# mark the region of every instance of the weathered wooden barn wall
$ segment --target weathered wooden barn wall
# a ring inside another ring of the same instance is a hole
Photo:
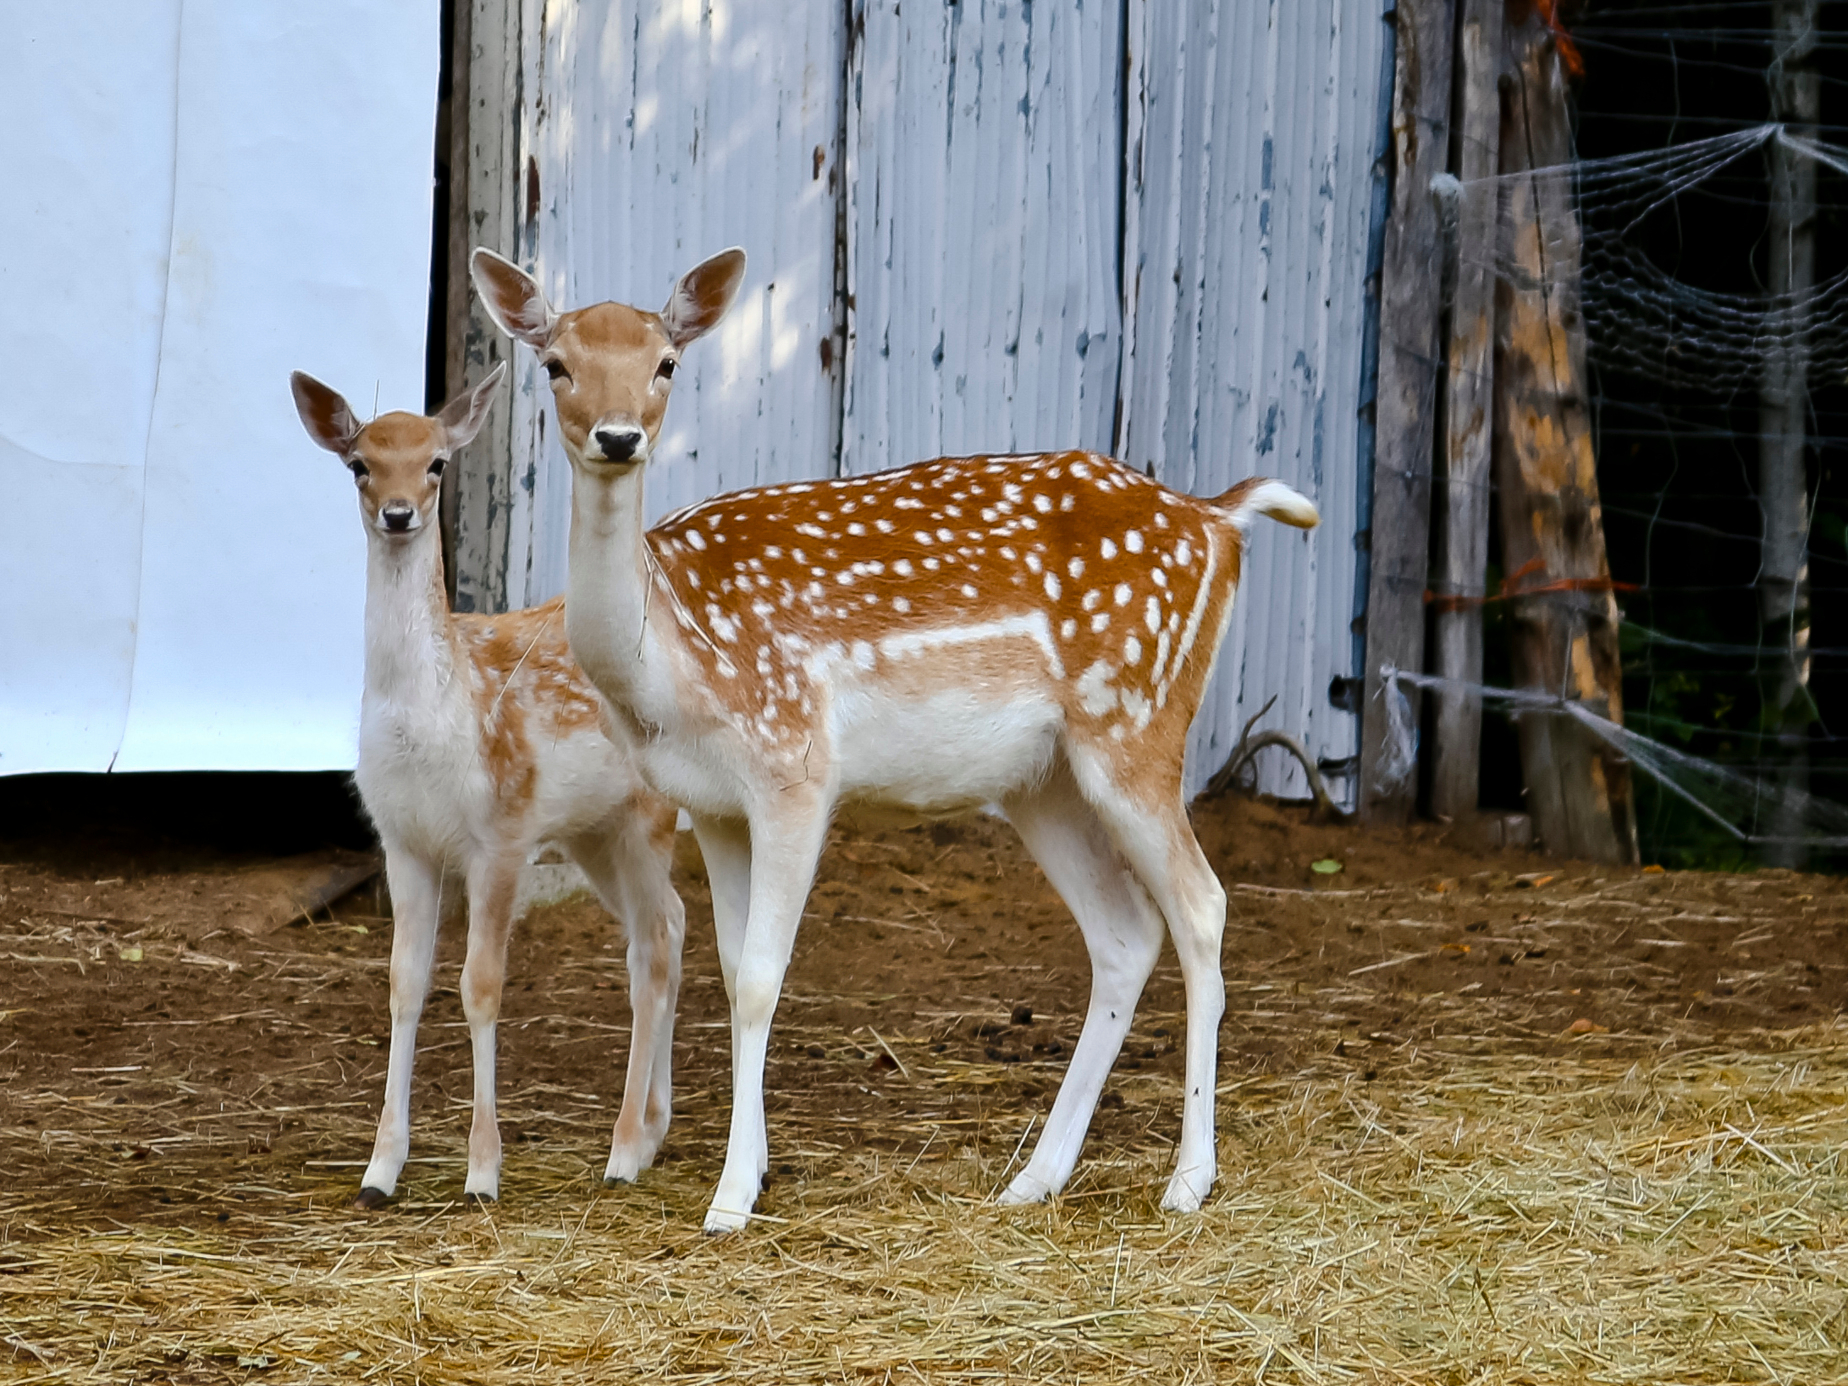
[[[848,376],[841,465],[849,472],[873,471],[925,457],[968,452],[1111,448],[1119,372],[1122,305],[1118,268],[1120,243],[1122,0],[1070,0],[1062,4],[975,0],[954,4],[864,0],[854,32],[847,92]]]
[[[690,351],[650,489],[655,514],[718,491],[768,480],[869,471],[941,453],[1083,447],[1115,452],[1181,489],[1213,494],[1258,471],[1287,479],[1318,501],[1325,525],[1309,536],[1261,524],[1246,563],[1246,585],[1195,740],[1194,785],[1222,760],[1244,719],[1277,694],[1267,725],[1295,731],[1324,762],[1346,762],[1357,750],[1356,716],[1330,704],[1330,681],[1353,675],[1365,275],[1385,27],[1376,9],[1335,0],[887,0],[774,5],[747,0],[614,0],[604,9],[549,0],[464,0],[472,6],[471,62],[494,64],[497,41],[518,61],[496,67],[510,113],[501,152],[469,172],[470,199],[505,217],[474,218],[488,242],[536,267],[558,302],[663,300],[674,274],[734,242],[752,255],[745,298],[713,339]],[[478,583],[487,604],[532,602],[563,588],[567,476],[529,355],[517,362],[506,473],[505,580]],[[457,524],[462,591],[491,509],[464,499]],[[1302,793],[1301,774],[1280,761],[1263,766],[1265,788]],[[1351,803],[1351,778],[1331,786]]]
[[[1365,274],[1385,27],[1376,8],[1346,0],[1192,0],[1133,0],[1130,13],[1129,139],[1124,264],[1127,316],[1120,455],[1179,489],[1211,495],[1256,472],[1282,478],[1316,500],[1322,527],[1307,534],[1262,522],[1253,532],[1239,603],[1191,745],[1193,784],[1223,761],[1247,718],[1278,697],[1263,725],[1290,731],[1324,762],[1344,762],[1358,750],[1358,719],[1331,703],[1331,681],[1357,674],[1353,637]],[[1300,769],[1278,756],[1263,767],[1265,787],[1292,795],[1307,793]],[[1351,803],[1354,782],[1348,774],[1330,785],[1338,800]]]

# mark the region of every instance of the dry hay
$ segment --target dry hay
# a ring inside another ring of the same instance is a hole
[[[1027,1108],[991,1109],[973,1125],[916,1123],[893,1132],[897,1153],[830,1147],[822,1114],[770,1107],[772,1150],[794,1164],[772,1184],[768,1216],[737,1237],[713,1242],[697,1231],[721,1152],[723,1093],[683,1092],[671,1143],[684,1153],[629,1190],[592,1193],[607,1137],[604,1111],[560,1091],[515,1094],[506,1121],[545,1120],[561,1137],[509,1147],[502,1204],[480,1212],[452,1203],[464,1160],[460,1112],[421,1122],[403,1201],[389,1214],[362,1219],[341,1208],[369,1138],[370,1102],[342,1099],[305,1116],[319,1159],[288,1187],[235,1185],[237,1160],[200,1158],[173,1188],[250,1200],[233,1224],[173,1227],[136,1217],[76,1231],[67,1206],[17,1179],[0,1192],[0,1331],[8,1380],[106,1380],[681,1381],[1378,1381],[1814,1382],[1848,1377],[1842,1149],[1848,1138],[1848,1043],[1827,1028],[1756,1037],[1753,1052],[1711,1048],[1644,1061],[1597,1034],[1546,1058],[1474,1045],[1394,1050],[1371,1083],[1335,1067],[1230,1078],[1220,1092],[1222,1183],[1200,1217],[1168,1217],[1155,1208],[1180,1092],[1165,1074],[1129,1074],[1113,1085],[1148,1135],[1088,1149],[1069,1192],[1053,1207],[1005,1211],[991,1202],[1027,1134]],[[881,1034],[909,1085],[946,1087],[981,1080],[981,1070],[931,1054],[924,1034]],[[843,1033],[795,1024],[780,1029],[782,1044],[842,1045]],[[36,1128],[5,1131],[6,1146],[64,1139],[50,1110]]]

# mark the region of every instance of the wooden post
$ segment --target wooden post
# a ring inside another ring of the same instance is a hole
[[[1392,118],[1393,186],[1381,274],[1380,339],[1372,516],[1366,539],[1370,553],[1366,624],[1366,653],[1360,775],[1360,808],[1364,817],[1403,822],[1416,806],[1416,776],[1386,780],[1380,772],[1388,754],[1388,713],[1379,669],[1385,664],[1416,672],[1424,667],[1425,593],[1429,572],[1429,530],[1442,285],[1438,211],[1431,190],[1433,177],[1447,171],[1454,0],[1400,0],[1395,10],[1395,73]]]
[[[1493,387],[1494,281],[1498,204],[1493,179],[1498,170],[1503,0],[1461,0],[1456,56],[1458,97],[1454,168],[1465,188],[1457,224],[1458,261],[1448,338],[1443,467],[1433,521],[1437,531],[1434,589],[1439,599],[1433,612],[1434,670],[1440,676],[1479,685],[1483,668],[1483,598],[1489,533]],[[1479,696],[1442,688],[1433,694],[1435,706],[1431,811],[1442,818],[1461,819],[1474,815],[1478,805],[1482,709]]]
[[[1806,830],[1801,813],[1790,807],[1808,787],[1808,728],[1815,714],[1809,692],[1809,625],[1807,432],[1809,403],[1805,305],[1815,280],[1816,169],[1814,161],[1775,141],[1769,146],[1770,208],[1767,243],[1770,292],[1789,315],[1785,339],[1767,353],[1760,382],[1759,492],[1764,514],[1760,603],[1767,647],[1774,651],[1764,723],[1776,736],[1777,784],[1789,793],[1761,827],[1768,837],[1787,839],[1769,844],[1764,857],[1772,865],[1801,868],[1808,854],[1798,841]],[[1814,140],[1820,113],[1820,77],[1814,66],[1818,0],[1773,0],[1774,66],[1770,78],[1773,119],[1785,123],[1794,133]]]
[[[520,0],[455,0],[451,119],[451,203],[447,373],[451,393],[512,357],[512,345],[487,317],[469,282],[465,258],[477,244],[510,256],[517,256],[517,190],[519,162]],[[445,502],[450,508],[453,555],[454,606],[459,611],[493,612],[507,610],[512,477],[512,370],[475,442],[453,460]]]
[[[1504,566],[1524,586],[1552,589],[1513,601],[1513,666],[1516,686],[1582,700],[1597,713],[1621,722],[1621,667],[1617,639],[1618,613],[1610,586],[1586,393],[1585,338],[1579,303],[1580,230],[1567,178],[1504,177],[1502,257],[1509,271],[1498,279],[1493,462],[1500,487]],[[1530,810],[1543,845],[1555,854],[1626,863],[1637,857],[1628,763],[1563,715],[1523,714],[1518,727]],[[1573,157],[1566,83],[1553,34],[1532,12],[1521,18],[1514,0],[1506,24],[1507,79],[1500,137],[1500,165],[1504,176],[1564,165]]]

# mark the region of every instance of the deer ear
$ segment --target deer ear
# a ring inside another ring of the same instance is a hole
[[[310,437],[321,447],[343,458],[361,429],[346,400],[335,390],[303,372],[297,371],[291,374],[291,388],[301,420]]]
[[[436,417],[444,431],[450,451],[460,450],[473,440],[485,422],[492,405],[494,393],[506,370],[506,365],[502,361],[483,380],[445,404]]]
[[[511,337],[537,349],[544,348],[555,318],[537,282],[511,262],[484,247],[475,249],[470,259],[471,276],[487,310],[498,326]]]
[[[734,247],[713,256],[690,270],[679,280],[659,317],[677,349],[682,348],[707,332],[720,320],[733,302],[743,278],[746,262],[744,250]]]

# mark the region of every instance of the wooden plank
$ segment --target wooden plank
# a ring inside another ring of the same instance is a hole
[[[1759,494],[1764,517],[1759,601],[1771,674],[1770,704],[1765,711],[1765,725],[1775,734],[1776,781],[1787,792],[1762,829],[1769,837],[1795,840],[1807,830],[1798,805],[1809,784],[1808,733],[1816,712],[1809,690],[1810,593],[1806,552],[1810,526],[1808,484],[1809,358],[1803,324],[1798,321],[1780,348],[1768,351],[1760,383]],[[1774,140],[1767,150],[1771,197],[1766,240],[1770,293],[1795,316],[1815,286],[1817,162]],[[1776,45],[1771,84],[1773,118],[1813,141],[1820,116],[1820,75],[1816,69],[1819,0],[1774,0],[1772,14]],[[1773,865],[1800,869],[1808,858],[1800,842],[1786,840],[1768,845],[1764,858]]]
[[[443,351],[440,376],[426,383],[426,405],[454,396],[466,382],[466,329],[472,291],[467,272],[469,224],[467,196],[467,134],[470,103],[468,90],[470,10],[468,3],[454,3],[443,6],[449,27],[445,35],[449,85],[439,96],[438,147],[447,167],[447,216],[442,243],[434,252],[444,260]],[[456,521],[462,487],[457,470],[452,470],[440,497],[439,512],[446,588],[453,607],[456,587]]]
[[[1452,0],[1401,0],[1395,11],[1396,43],[1392,138],[1394,181],[1382,269],[1379,368],[1372,520],[1364,539],[1370,550],[1362,736],[1360,810],[1368,819],[1406,821],[1415,807],[1417,786],[1413,775],[1387,780],[1381,772],[1388,755],[1388,711],[1379,670],[1385,665],[1411,670],[1423,669],[1432,472],[1440,344],[1441,256],[1432,253],[1439,239],[1439,214],[1431,192],[1433,178],[1447,169],[1454,11]]]
[[[1434,671],[1441,676],[1473,684],[1482,683],[1483,653],[1482,605],[1489,536],[1493,394],[1494,260],[1498,203],[1493,180],[1498,168],[1503,0],[1462,0],[1456,52],[1457,113],[1453,167],[1466,188],[1458,210],[1456,279],[1451,304],[1447,356],[1443,466],[1432,522],[1437,527],[1432,627]],[[1482,708],[1479,696],[1445,688],[1434,693],[1431,812],[1441,818],[1458,819],[1473,815],[1478,805]]]
[[[1507,176],[1565,164],[1573,157],[1566,82],[1552,34],[1536,14],[1509,30],[1501,144],[1505,275],[1497,283],[1495,470],[1500,489],[1504,568],[1524,587],[1548,585],[1552,590],[1512,601],[1514,684],[1584,701],[1595,711],[1621,722],[1621,668],[1617,637],[1619,617],[1609,579],[1586,389],[1585,340],[1579,305],[1580,231],[1566,178]],[[1628,764],[1562,715],[1527,714],[1518,722],[1529,807],[1540,839],[1551,852],[1606,862],[1634,861],[1637,853]]]
[[[466,78],[451,113],[465,150],[461,174],[452,171],[452,192],[465,218],[463,255],[478,244],[517,258],[515,200],[518,160],[518,83],[520,60],[520,0],[457,0],[457,37],[467,45]],[[502,611],[509,603],[508,567],[513,463],[511,385],[504,383],[480,435],[452,464],[455,609],[462,611]],[[450,318],[460,328],[459,378],[475,381],[512,356],[512,345],[486,315],[477,297],[464,290],[463,311]]]

